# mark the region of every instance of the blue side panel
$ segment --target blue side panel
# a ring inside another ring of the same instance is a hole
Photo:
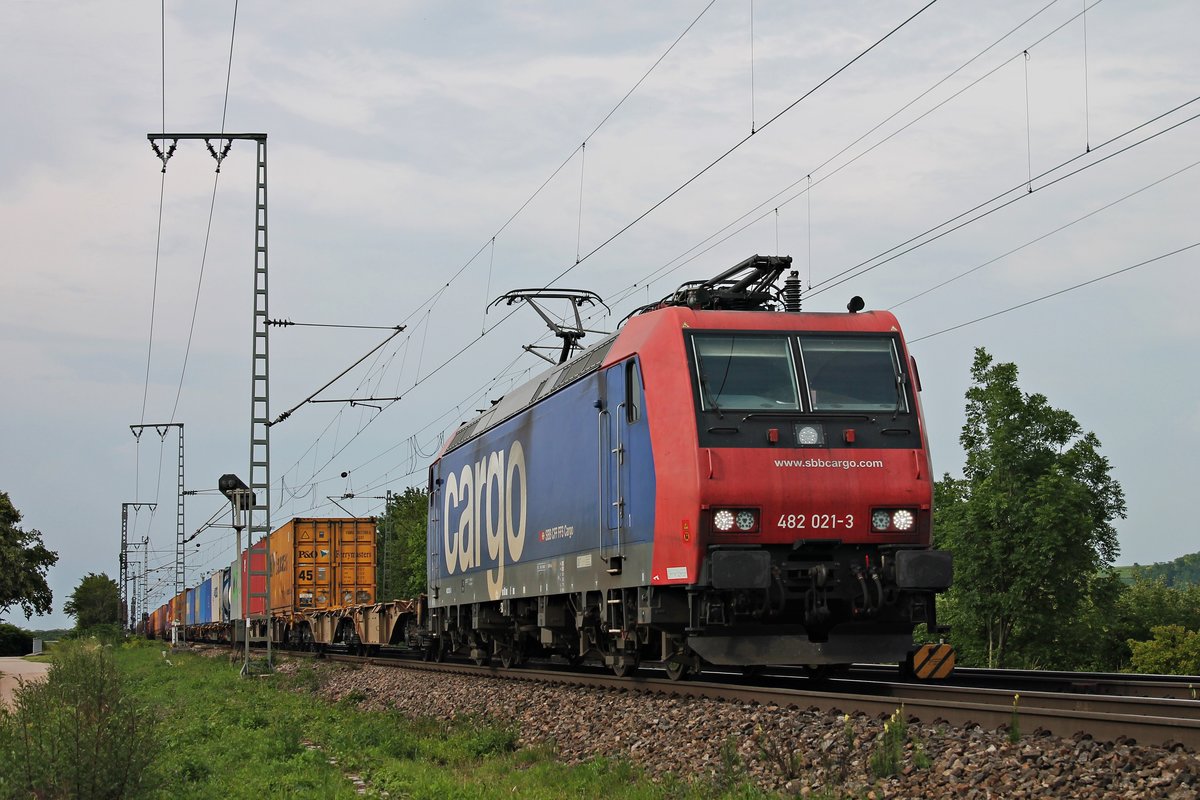
[[[186,589],[186,606],[185,625],[196,625],[196,598],[197,594],[194,588]]]
[[[201,584],[197,591],[197,601],[196,624],[205,624],[212,621],[212,594],[211,577]]]
[[[486,586],[485,597],[495,600],[516,595],[517,588],[505,582],[505,568],[599,550],[610,521],[607,496],[618,483],[628,493],[622,539],[626,545],[651,542],[653,531],[653,467],[646,424],[629,426],[621,444],[646,456],[624,466],[622,476],[613,476],[611,445],[616,439],[610,424],[617,414],[611,383],[621,371],[620,366],[592,374],[444,456],[434,464],[428,542],[430,586],[449,585],[474,587],[474,595]],[[598,558],[594,568],[604,568]]]

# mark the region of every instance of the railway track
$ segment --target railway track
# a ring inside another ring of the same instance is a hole
[[[969,668],[957,667],[949,679],[942,681],[942,685],[968,686],[1000,689],[1023,693],[1037,691],[1064,693],[1112,695],[1200,700],[1200,678],[1195,676],[1145,675],[1122,673],[1081,673],[1046,671]],[[855,665],[850,676],[871,679],[896,675],[895,667],[882,665]],[[803,674],[796,670],[778,672],[782,674]]]
[[[568,671],[548,665],[507,670],[465,663],[429,663],[402,658],[364,657],[329,652],[324,657],[331,661],[535,682],[626,692],[645,692],[685,698],[692,697],[838,713],[857,713],[886,717],[903,705],[906,716],[928,723],[966,727],[977,725],[989,730],[1010,726],[1015,715],[1024,734],[1044,732],[1067,739],[1081,733],[1099,741],[1122,741],[1165,746],[1181,746],[1192,752],[1200,751],[1200,702],[1189,698],[1089,693],[1078,691],[1086,682],[1076,680],[1071,691],[1030,690],[1015,692],[1007,688],[954,684],[914,684],[870,674],[869,668],[846,678],[816,681],[778,671],[751,678],[725,673],[709,673],[697,680],[670,681],[663,672],[646,669],[634,677],[618,678],[600,671]],[[1141,687],[1173,681],[1131,681]],[[1105,685],[1113,690],[1124,684],[1115,681]]]

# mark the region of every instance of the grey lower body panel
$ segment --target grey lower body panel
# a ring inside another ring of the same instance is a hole
[[[910,634],[850,634],[839,636],[834,632],[826,642],[812,642],[806,635],[690,636],[687,641],[688,646],[707,662],[716,665],[805,665],[846,664],[856,662],[902,663],[914,645]]]
[[[476,603],[529,599],[544,596],[564,595],[579,592],[648,586],[651,582],[652,541],[624,545],[621,550],[623,558],[620,574],[608,574],[608,564],[597,549],[574,552],[550,558],[506,564],[503,571],[477,569],[447,577],[440,577],[431,587],[429,605],[431,609]],[[499,587],[489,582],[490,576],[501,578]]]

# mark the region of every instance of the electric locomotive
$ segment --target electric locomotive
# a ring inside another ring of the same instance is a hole
[[[857,297],[845,313],[801,313],[797,273],[776,288],[791,258],[754,256],[711,280],[684,285],[670,297],[636,312],[615,333],[514,390],[453,433],[429,469],[428,578],[428,639],[431,657],[455,652],[512,666],[532,655],[601,660],[620,676],[646,662],[661,662],[675,679],[705,666],[805,665],[818,669],[860,661],[900,663],[911,657],[915,625],[938,631],[934,597],[951,585],[951,555],[930,548],[932,476],[919,400],[919,379],[896,319],[885,311],[864,312]]]

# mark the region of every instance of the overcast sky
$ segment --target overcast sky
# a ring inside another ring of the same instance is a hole
[[[235,141],[218,177],[202,142],[181,141],[163,176],[146,133],[227,131],[268,133],[270,316],[312,323],[409,326],[322,397],[404,397],[377,407],[310,403],[272,429],[273,517],[341,514],[329,495],[357,514],[378,513],[384,491],[424,484],[424,469],[444,433],[542,366],[520,348],[544,335],[535,314],[484,308],[507,289],[549,284],[596,290],[613,310],[589,323],[607,331],[636,306],[758,253],[791,254],[810,291],[806,310],[841,310],[852,294],[898,314],[919,363],[936,472],[960,474],[963,403],[974,347],[1019,365],[1023,389],[1042,393],[1097,434],[1129,501],[1118,563],[1165,561],[1197,549],[1194,479],[1200,442],[1198,247],[952,332],[922,338],[1200,242],[1199,112],[1200,76],[1200,5],[1190,0],[1102,0],[1084,10],[1083,0],[940,0],[809,96],[809,92],[922,7],[920,2],[729,0],[646,3],[242,3],[208,2],[160,3],[17,2],[0,3],[0,99],[6,112],[0,158],[0,345],[7,389],[0,395],[0,486],[61,559],[50,575],[56,612],[30,625],[68,625],[61,603],[87,571],[117,573],[122,502],[159,502],[158,512],[130,512],[130,540],[149,536],[153,607],[162,604],[174,574],[176,437],[131,436],[130,423],[185,423],[188,535],[224,508],[212,491],[221,473],[247,474],[255,148]],[[386,331],[297,327],[271,329],[272,415],[294,405],[380,342]],[[233,559],[233,532],[212,527],[188,546],[189,584]],[[616,238],[618,233],[754,131],[752,138]],[[697,17],[698,21],[622,104],[621,100]]]

